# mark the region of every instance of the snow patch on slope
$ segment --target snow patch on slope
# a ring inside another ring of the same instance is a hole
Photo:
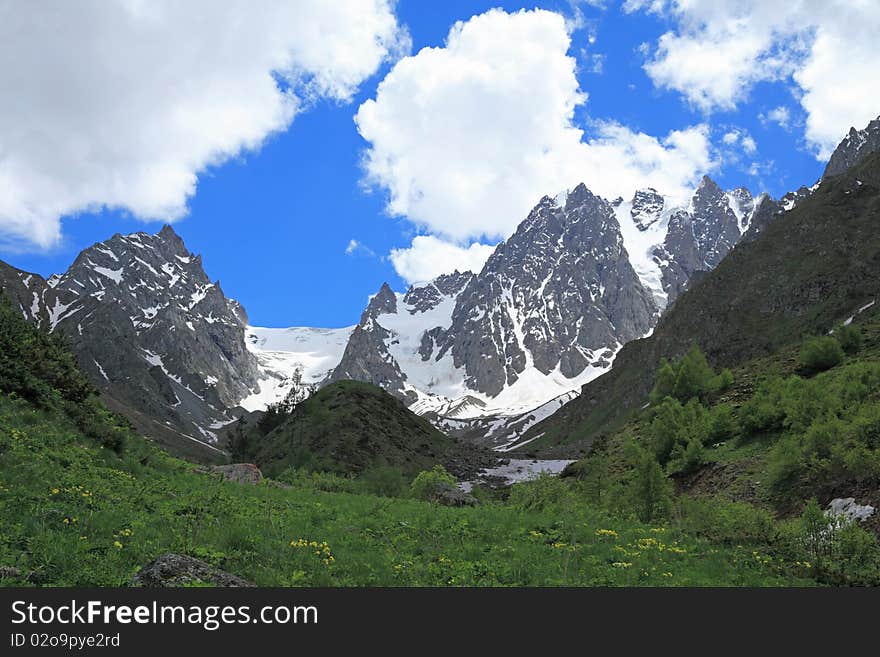
[[[632,202],[622,202],[615,207],[615,213],[630,262],[643,285],[653,296],[660,310],[665,309],[668,301],[668,294],[663,288],[661,267],[654,257],[654,249],[663,244],[667,234],[670,217],[677,208],[672,206],[668,199],[664,199],[664,205],[659,219],[644,230],[640,230],[632,216]]]
[[[442,359],[436,361],[433,356],[425,362],[419,352],[422,337],[425,332],[438,327],[448,329],[452,322],[452,315],[458,295],[446,295],[431,309],[421,312],[403,302],[404,295],[396,293],[399,312],[379,315],[375,320],[379,325],[392,332],[392,336],[386,343],[389,352],[405,375],[409,384],[422,393],[453,399],[468,393],[464,385],[465,370],[454,366],[451,353],[447,352]]]
[[[300,370],[303,384],[315,384],[323,380],[332,369],[339,363],[354,326],[337,329],[310,328],[306,327],[271,328],[248,326],[246,330],[246,347],[257,359],[261,372],[258,388],[238,404],[249,411],[261,410],[283,399],[290,389],[291,377],[296,370]]]

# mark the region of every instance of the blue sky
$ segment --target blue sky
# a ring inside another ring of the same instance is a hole
[[[368,186],[362,159],[372,144],[359,133],[354,117],[365,100],[376,99],[378,86],[396,64],[397,55],[384,60],[349,94],[313,94],[288,126],[266,137],[259,146],[199,169],[197,186],[187,203],[188,212],[173,224],[191,250],[202,254],[208,275],[220,281],[226,294],[242,301],[255,325],[276,326],[306,325],[336,327],[356,323],[367,299],[385,280],[400,291],[408,285],[387,256],[394,249],[407,249],[416,234],[435,234],[460,246],[476,241],[491,245],[504,235],[495,228],[469,227],[445,231],[428,208],[392,217],[387,207],[390,183],[380,176]],[[509,13],[539,7],[565,16],[571,40],[567,55],[575,59],[577,84],[589,98],[575,107],[572,125],[585,131],[584,140],[595,137],[602,122],[614,122],[633,132],[661,139],[672,131],[703,125],[713,161],[711,175],[726,189],[742,185],[777,196],[817,179],[824,165],[817,157],[817,140],[809,138],[809,117],[819,111],[803,102],[805,90],[792,81],[791,72],[747,76],[747,89],[731,103],[723,90],[712,89],[712,101],[695,101],[669,71],[647,71],[645,61],[659,61],[658,39],[666,32],[682,34],[683,17],[673,12],[622,11],[617,2],[600,9],[588,3],[550,2],[539,3],[401,0],[394,9],[398,26],[406,26],[413,55],[425,47],[443,47],[451,26],[497,6]],[[80,250],[117,232],[157,231],[165,220],[144,221],[126,207],[62,214],[60,237],[43,245],[19,239],[0,242],[0,258],[20,268],[46,275],[64,270]],[[767,116],[781,107],[788,115],[784,126]],[[105,201],[97,195],[90,205],[100,207]],[[838,132],[842,138],[848,128],[842,120]],[[360,246],[346,250],[354,239]]]

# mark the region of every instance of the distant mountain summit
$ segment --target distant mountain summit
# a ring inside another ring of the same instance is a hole
[[[128,414],[143,432],[174,443],[183,436],[212,444],[216,438],[215,430],[236,419],[230,410],[258,384],[257,360],[246,348],[244,338],[247,316],[241,305],[225,296],[218,282],[211,282],[202,266],[201,257],[190,253],[172,227],[166,226],[157,234],[137,233],[126,236],[118,235],[83,250],[65,273],[47,279],[9,267],[0,268],[0,283],[25,317],[47,331],[61,333],[70,344],[82,368],[100,389],[111,406]]]
[[[608,370],[618,350],[629,341],[648,335],[665,308],[685,289],[694,275],[712,270],[748,230],[766,195],[755,198],[744,187],[727,192],[705,176],[689,201],[679,204],[650,188],[637,191],[631,201],[601,199],[583,184],[559,194],[543,197],[509,239],[499,244],[479,274],[456,272],[398,295],[386,284],[373,296],[349,339],[340,363],[327,380],[355,379],[376,384],[407,402],[415,412],[430,414],[445,430],[480,434],[480,441],[506,445],[510,431],[572,399],[581,385]]]
[[[539,403],[549,400],[531,396],[536,393],[554,396],[566,391],[557,385],[582,375],[588,368],[602,370],[609,365],[617,349],[625,342],[648,333],[659,310],[632,267],[611,204],[591,193],[583,183],[567,194],[564,204],[546,195],[507,241],[502,242],[458,299],[448,328],[435,339],[437,348],[427,355],[434,362],[450,356],[454,367],[463,369],[465,388],[492,398],[506,394]]]

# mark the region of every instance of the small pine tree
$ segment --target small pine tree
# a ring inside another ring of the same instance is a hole
[[[606,492],[609,482],[608,470],[609,466],[609,459],[607,453],[603,451],[592,452],[586,460],[579,476],[588,500],[594,507],[601,508],[603,501],[603,496]]]
[[[682,405],[677,399],[667,398],[658,407],[650,425],[651,445],[654,455],[660,463],[667,463],[678,440],[683,423],[684,414]]]
[[[708,440],[714,443],[725,441],[735,436],[739,431],[736,418],[730,405],[726,404],[717,404],[711,411],[709,423],[709,429]]]
[[[734,379],[732,372],[728,368],[724,368],[718,375],[714,377],[711,383],[710,388],[712,394],[716,395],[726,391],[732,386]]]
[[[683,403],[693,398],[705,398],[711,390],[714,374],[703,353],[695,344],[687,353],[679,365],[674,388],[674,396]]]
[[[630,441],[627,448],[633,468],[629,491],[637,516],[644,522],[649,522],[668,515],[672,507],[672,484],[665,476],[662,468],[652,454],[642,448],[634,441]]]
[[[816,571],[823,570],[825,556],[830,550],[833,533],[830,528],[830,523],[815,498],[808,500],[800,519],[801,533],[804,541],[804,545]]]
[[[661,361],[654,387],[651,392],[649,397],[652,404],[658,404],[668,397],[672,396],[674,393],[677,374],[673,366],[665,357]]]

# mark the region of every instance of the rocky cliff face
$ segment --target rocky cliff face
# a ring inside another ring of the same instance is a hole
[[[456,272],[397,296],[385,285],[371,301],[330,380],[354,378],[375,383],[404,399],[415,411],[446,418],[463,418],[496,414],[521,414],[573,389],[608,367],[621,344],[648,333],[659,313],[658,306],[632,266],[612,205],[581,185],[565,195],[543,198],[508,240],[499,245],[479,274]]]
[[[450,324],[452,310],[459,296],[467,287],[474,275],[470,272],[457,272],[442,276],[425,285],[413,286],[404,294],[395,294],[386,282],[372,298],[351,335],[339,364],[328,377],[327,382],[349,379],[365,381],[379,386],[410,404],[432,396],[446,397],[451,391],[450,387],[460,383],[457,375],[442,367],[433,368],[430,359],[435,349],[436,342]]]
[[[580,185],[569,194],[564,204],[548,197],[543,198],[509,240],[499,245],[478,276],[472,280],[454,308],[451,325],[437,341],[439,348],[430,356],[437,361],[450,353],[455,367],[464,369],[466,388],[493,397],[516,384],[527,371],[534,370],[546,376],[573,379],[589,368],[605,369],[620,345],[649,332],[658,310],[649,292],[644,288],[632,267],[611,205]]]
[[[696,274],[712,270],[736,244],[750,225],[757,201],[747,189],[741,187],[727,193],[708,177],[704,176],[688,205],[674,210],[669,218],[664,239],[652,251],[653,259],[660,268],[662,287],[666,295],[666,304],[670,304],[686,289],[691,278]]]
[[[385,282],[376,295],[372,297],[359,322],[350,336],[339,365],[331,372],[328,382],[350,379],[374,384],[410,402],[415,401],[412,396],[408,396],[405,388],[406,376],[390,353],[389,344],[394,337],[391,331],[376,320],[382,315],[397,314],[397,296]]]
[[[127,412],[146,434],[171,431],[209,444],[216,440],[215,430],[234,419],[230,410],[257,385],[258,368],[243,339],[247,317],[241,305],[225,297],[218,282],[211,282],[204,271],[200,257],[188,252],[182,240],[168,225],[157,234],[116,235],[83,251],[64,274],[45,280],[7,266],[0,269],[0,283],[26,318],[48,331],[61,333],[68,340],[82,367],[114,407]]]

